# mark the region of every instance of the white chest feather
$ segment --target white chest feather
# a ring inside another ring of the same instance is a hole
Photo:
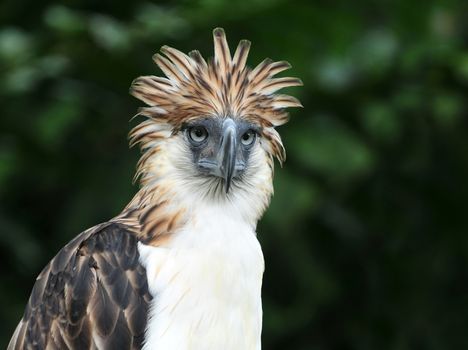
[[[261,248],[252,227],[239,220],[235,220],[227,213],[220,209],[207,208],[198,211],[197,217],[179,232],[168,247],[153,247],[140,244],[141,263],[146,267],[149,289],[154,298],[150,312],[144,349],[173,350],[192,349],[259,350],[262,321],[261,288],[264,263]]]

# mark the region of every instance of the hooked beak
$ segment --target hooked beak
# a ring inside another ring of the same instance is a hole
[[[222,136],[221,143],[218,155],[218,163],[220,167],[220,172],[222,176],[225,181],[225,187],[226,193],[228,193],[235,170],[236,161],[237,153],[237,136],[236,125],[232,119],[226,119],[223,124],[223,132]]]

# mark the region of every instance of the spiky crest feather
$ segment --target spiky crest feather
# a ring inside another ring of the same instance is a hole
[[[279,134],[273,128],[288,122],[288,114],[284,109],[290,107],[302,107],[301,103],[294,97],[282,94],[274,94],[279,90],[287,87],[303,85],[300,79],[288,77],[274,78],[275,75],[291,67],[287,61],[274,62],[267,58],[252,70],[246,64],[251,42],[245,40],[241,40],[232,58],[223,28],[217,28],[213,31],[214,43],[214,58],[207,63],[198,51],[192,51],[187,55],[176,49],[166,46],[161,47],[161,51],[165,56],[157,54],[152,58],[167,77],[143,76],[135,79],[130,90],[131,94],[150,106],[139,109],[139,114],[151,119],[133,129],[130,134],[132,144],[141,143],[142,149],[147,149],[153,137],[159,136],[151,124],[158,123],[170,124],[177,131],[185,122],[201,117],[226,117],[243,118],[261,125],[261,133],[265,140],[263,144],[268,152],[283,162],[285,158],[285,152]],[[145,171],[139,168],[139,174]],[[144,166],[144,160],[139,164]]]

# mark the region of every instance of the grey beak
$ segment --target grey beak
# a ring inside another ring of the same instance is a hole
[[[221,144],[218,156],[218,163],[220,166],[220,170],[221,174],[225,181],[225,187],[226,193],[228,193],[234,173],[235,169],[237,150],[237,136],[236,125],[232,119],[226,119],[223,124],[223,131]]]

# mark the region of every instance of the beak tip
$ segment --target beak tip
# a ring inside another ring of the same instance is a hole
[[[230,188],[231,181],[228,179],[224,180],[226,181],[225,184],[225,189],[226,193],[228,193]]]

